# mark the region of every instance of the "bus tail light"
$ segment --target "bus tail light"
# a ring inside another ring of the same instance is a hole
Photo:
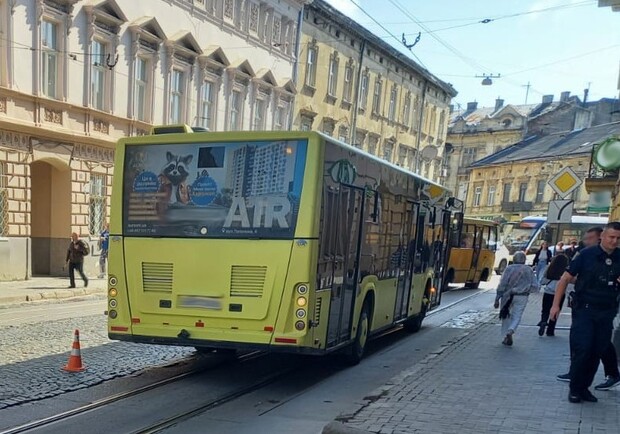
[[[268,332],[272,332],[274,331],[274,327],[272,326],[265,326],[264,329],[264,331]]]
[[[116,297],[118,293],[117,289],[115,288],[111,288],[109,291],[109,296],[112,297]]]
[[[139,324],[141,322],[140,318],[132,318],[131,320],[132,324]]]
[[[114,275],[110,275],[108,281],[109,285],[112,287],[116,286],[118,284],[118,280]]]
[[[303,321],[297,321],[295,324],[295,328],[300,331],[304,330],[305,328],[305,322]]]
[[[297,343],[297,339],[295,338],[291,338],[277,337],[274,339],[276,343],[280,343],[295,344]]]

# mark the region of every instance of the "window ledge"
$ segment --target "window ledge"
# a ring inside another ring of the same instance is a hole
[[[337,100],[337,97],[333,95],[328,93],[329,94],[326,94],[325,100],[326,102],[331,104],[335,104]]]

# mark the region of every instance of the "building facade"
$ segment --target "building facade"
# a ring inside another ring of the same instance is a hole
[[[549,201],[559,198],[548,183],[562,168],[569,167],[584,181],[588,176],[592,149],[595,144],[600,143],[620,133],[620,122],[616,122],[583,129],[551,134],[544,136],[533,136],[477,161],[470,165],[470,179],[465,204],[467,214],[474,216],[502,221],[516,221],[528,215],[547,215]],[[574,201],[574,214],[588,214],[589,197],[585,182],[568,197]]]
[[[293,125],[294,129],[320,131],[435,181],[443,182],[442,163],[444,154],[450,99],[457,94],[452,86],[438,79],[412,60],[322,0],[316,0],[305,8],[300,42],[297,86],[298,90]]]
[[[98,234],[108,217],[115,142],[121,137],[145,134],[153,124],[182,123],[202,126],[213,130],[290,129],[296,90],[294,83],[295,55],[300,13],[306,0],[148,0],[0,0],[0,172],[0,279],[23,279],[33,275],[61,275],[70,233],[77,232],[91,242],[93,255],[88,257],[87,272],[96,274]]]

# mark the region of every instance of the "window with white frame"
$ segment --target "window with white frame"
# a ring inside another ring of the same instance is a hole
[[[261,131],[265,129],[265,115],[267,104],[266,100],[262,98],[256,98],[254,103],[253,118],[254,116],[253,122],[252,129],[256,131]]]
[[[127,20],[123,13],[114,2],[98,2],[98,5],[84,6],[87,25],[87,72],[86,76],[88,89],[86,93],[86,103],[92,108],[112,113],[114,106],[114,70],[111,66],[115,65],[118,61],[116,49],[119,42],[119,34],[121,27]]]
[[[307,55],[306,70],[305,85],[315,88],[316,83],[317,59],[318,57],[318,47],[315,45],[309,45],[308,48]]]
[[[170,113],[169,122],[173,124],[182,123],[184,119],[185,95],[185,71],[173,68],[171,76],[171,82],[170,87],[171,91],[170,98]]]
[[[59,98],[60,55],[59,54],[60,47],[59,42],[59,23],[49,20],[43,19],[41,23],[41,68],[42,94],[50,98]]]
[[[102,229],[105,222],[106,212],[106,175],[102,174],[91,174],[90,185],[89,214],[89,234],[93,235],[95,234],[99,234]]]
[[[348,143],[349,139],[348,134],[348,127],[343,125],[344,126],[340,126],[338,132],[338,139],[343,142]]]
[[[212,131],[214,123],[213,124],[215,109],[215,83],[208,80],[204,80],[202,85],[200,103],[201,101],[201,120],[200,125]]]
[[[305,115],[301,115],[300,118],[300,130],[303,131],[308,131],[312,130],[313,118],[309,116]]]
[[[274,118],[274,130],[286,130],[287,128],[289,116],[289,103],[285,101],[281,101],[275,111]],[[303,122],[302,125],[303,128]]]
[[[390,98],[388,114],[388,118],[391,122],[395,120],[396,113],[396,109],[398,93],[398,89],[396,85],[393,85],[390,94]]]
[[[359,99],[358,104],[360,109],[365,110],[367,105],[368,96],[369,88],[369,73],[366,69],[361,78],[360,89]]]
[[[492,206],[495,204],[495,200],[496,188],[494,185],[490,185],[488,189],[487,200],[487,206]]]
[[[135,79],[134,102],[134,112],[135,118],[146,123],[150,120],[150,114],[148,101],[150,93],[150,86],[151,82],[150,77],[150,71],[149,60],[143,57],[137,57],[135,61]]]
[[[106,64],[106,57],[108,53],[107,44],[100,40],[93,40],[91,47],[91,106],[96,109],[104,111],[108,109],[107,96],[109,85],[109,69]]]
[[[482,191],[482,187],[480,186],[476,186],[474,191],[473,206],[475,207],[480,206],[481,200]]]
[[[407,92],[404,102],[402,123],[405,125],[409,125],[410,123],[411,107],[411,92]]]
[[[344,74],[343,91],[343,101],[348,102],[352,101],[353,77],[354,70],[352,62],[348,62],[345,68]]]
[[[372,111],[375,114],[380,114],[381,110],[381,101],[382,87],[382,83],[381,78],[377,78],[375,81],[374,92],[373,96]]]
[[[339,59],[337,53],[334,53],[330,58],[329,68],[328,73],[328,95],[335,97],[337,90],[338,73]]]
[[[384,144],[383,154],[383,158],[388,161],[391,161],[393,153],[393,143],[388,141],[387,140]]]
[[[229,130],[241,130],[242,110],[242,106],[243,100],[242,96],[241,91],[237,90],[233,90],[230,96],[230,105],[229,109],[230,111]]]

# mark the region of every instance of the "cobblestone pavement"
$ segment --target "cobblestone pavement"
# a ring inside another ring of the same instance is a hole
[[[563,316],[555,337],[539,337],[535,326],[539,318],[541,295],[531,296],[522,324],[515,336],[514,347],[502,346],[496,311],[491,311],[493,316],[479,316],[478,324],[409,370],[392,379],[388,384],[370,394],[365,405],[352,415],[344,415],[338,419],[344,424],[330,424],[323,432],[369,432],[386,434],[423,433],[502,433],[617,433],[620,425],[620,389],[604,392],[592,391],[599,399],[598,403],[571,404],[567,401],[568,385],[554,379],[557,374],[566,372],[568,368],[568,317]],[[456,318],[448,327],[461,323],[466,330],[471,322],[466,318]],[[603,379],[602,368],[598,373],[595,383]]]
[[[106,317],[101,315],[67,319],[14,326],[0,327],[2,350],[0,354],[0,409],[19,404],[58,395],[70,391],[85,388],[113,378],[128,375],[143,369],[186,357],[194,353],[193,348],[136,344],[110,341],[106,333]],[[68,373],[60,369],[67,363],[73,338],[73,329],[80,329],[80,337],[82,360],[87,369],[81,373]]]

